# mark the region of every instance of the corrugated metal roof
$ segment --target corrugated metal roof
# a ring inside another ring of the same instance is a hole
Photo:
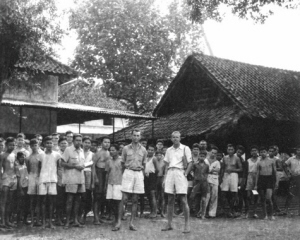
[[[76,104],[57,102],[49,103],[35,102],[23,101],[7,99],[3,99],[1,104],[3,105],[24,106],[28,107],[45,108],[52,108],[60,110],[69,110],[77,112],[87,112],[95,114],[109,115],[117,117],[129,118],[144,119],[154,119],[154,117],[146,115],[141,115],[137,114],[127,111],[118,110],[102,108],[88,106]]]

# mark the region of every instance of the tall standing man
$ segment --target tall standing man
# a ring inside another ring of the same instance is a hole
[[[137,212],[138,194],[144,194],[144,172],[147,155],[147,151],[139,142],[141,138],[141,131],[135,128],[132,132],[132,143],[124,147],[122,153],[122,166],[124,170],[122,181],[123,202],[125,205],[128,199],[129,195],[132,195],[132,210],[130,222],[129,229],[133,231],[137,231],[136,227],[133,224]]]
[[[182,206],[184,214],[185,220],[185,225],[183,233],[190,233],[189,208],[187,198],[188,183],[187,176],[187,172],[190,167],[192,160],[191,151],[189,147],[182,144],[180,142],[181,137],[180,132],[176,131],[171,134],[171,139],[174,145],[167,149],[164,160],[166,164],[166,171],[164,183],[165,191],[168,195],[168,199],[167,214],[168,222],[166,227],[161,230],[164,231],[168,231],[173,229],[172,225],[172,221],[174,208],[175,193],[179,196]]]
[[[84,166],[85,158],[84,153],[81,147],[82,143],[82,135],[76,133],[73,137],[73,146],[67,147],[64,152],[62,156],[62,160],[61,164],[64,169],[62,180],[62,184],[65,184],[65,191],[67,195],[66,212],[66,218],[65,229],[69,228],[70,220],[72,209],[74,209],[74,224],[73,226],[80,227],[84,227],[79,223],[78,216],[79,209],[81,202],[81,197],[82,193],[85,193],[85,183],[84,172],[85,164]],[[73,201],[74,203],[74,208],[73,207]]]

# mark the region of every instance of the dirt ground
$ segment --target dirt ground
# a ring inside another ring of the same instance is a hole
[[[184,220],[182,216],[176,216],[174,219],[174,230],[167,232],[161,232],[161,228],[165,225],[166,219],[159,217],[154,220],[137,218],[136,225],[138,232],[133,232],[128,229],[128,220],[122,222],[122,227],[120,231],[116,232],[111,232],[111,225],[107,223],[97,226],[92,225],[92,218],[87,219],[87,224],[85,228],[71,228],[65,231],[62,227],[58,227],[54,230],[37,228],[38,227],[31,228],[27,226],[20,227],[16,230],[5,233],[0,233],[0,239],[7,240],[13,239],[26,240],[34,240],[41,239],[48,240],[53,239],[57,240],[62,239],[84,239],[95,240],[118,239],[138,240],[163,239],[216,239],[220,240],[233,239],[249,239],[253,240],[258,239],[277,239],[292,240],[299,239],[300,233],[300,217],[296,216],[289,217],[276,217],[276,221],[271,221],[252,219],[230,219],[222,218],[202,220],[195,218],[191,218],[191,225],[192,231],[188,234],[182,234]]]

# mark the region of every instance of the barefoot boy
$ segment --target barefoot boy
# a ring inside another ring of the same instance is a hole
[[[38,193],[38,187],[40,168],[40,160],[41,158],[39,152],[40,148],[39,147],[39,141],[36,139],[32,139],[30,142],[30,146],[32,150],[32,154],[29,157],[27,163],[29,176],[28,177],[28,193],[30,200],[30,207],[31,223],[31,227],[35,226],[34,225],[34,214],[36,207],[37,209],[37,216],[36,221],[38,226],[41,226],[40,219],[40,209],[41,208],[37,207],[39,202]]]
[[[165,195],[163,187],[164,174],[165,170],[165,164],[163,160],[163,156],[162,151],[156,151],[155,156],[157,160],[157,189],[158,207],[159,211],[161,215],[161,217],[165,217]]]
[[[268,219],[266,205],[266,201],[268,204],[270,209],[269,214],[271,220],[275,219],[273,215],[273,209],[272,196],[273,190],[275,186],[276,180],[276,166],[274,161],[269,158],[267,154],[268,154],[267,149],[261,146],[260,150],[260,154],[261,158],[257,165],[258,169],[256,186],[255,187],[258,191],[261,198],[262,203],[263,207],[263,211],[264,219],[266,220]]]
[[[48,195],[49,209],[49,226],[52,230],[55,228],[52,222],[54,198],[57,194],[57,187],[56,189],[57,181],[57,168],[60,158],[61,160],[61,156],[59,153],[52,150],[53,144],[52,140],[52,136],[48,136],[44,139],[45,147],[45,153],[40,155],[41,168],[39,180],[39,188],[38,193],[40,197],[40,200],[42,204],[42,227],[45,228],[46,226],[46,198]]]
[[[25,154],[22,152],[18,152],[17,155],[17,159],[19,163],[16,167],[16,171],[18,186],[18,204],[17,225],[21,219],[22,216],[23,218],[23,224],[27,224],[28,206],[29,201],[28,200],[28,193],[27,195],[28,187],[28,174],[27,167],[25,163]]]
[[[111,145],[110,148],[111,159],[107,161],[106,168],[106,182],[105,186],[107,186],[106,189],[107,187],[106,199],[112,201],[112,204],[115,216],[115,224],[113,228],[112,227],[112,231],[117,231],[120,229],[121,223],[121,219],[123,207],[122,200],[122,194],[121,190],[122,186],[122,168],[121,159],[118,154],[119,148],[117,145]]]
[[[105,180],[106,178],[105,173],[105,169],[106,163],[110,158],[110,154],[108,150],[110,146],[110,139],[106,137],[105,136],[102,140],[102,149],[98,151],[98,152],[94,154],[93,159],[94,164],[92,169],[93,181],[92,186],[94,190],[94,208],[93,206],[94,214],[94,222],[95,226],[100,224],[99,217],[99,211],[104,203],[105,201],[105,194],[104,190],[105,186]]]
[[[2,190],[1,213],[1,217],[2,225],[5,226],[10,227],[14,227],[14,225],[9,221],[11,213],[11,207],[15,198],[15,196],[17,188],[17,179],[15,170],[16,162],[15,164],[16,156],[13,152],[15,147],[15,139],[11,137],[7,137],[5,145],[6,145],[6,152],[1,155],[0,158],[1,167],[3,168],[2,181]]]
[[[255,190],[255,186],[257,181],[258,163],[259,162],[258,155],[258,147],[256,146],[252,146],[251,149],[251,155],[252,157],[247,160],[247,165],[248,163],[247,170],[247,180],[246,187],[247,195],[247,199],[245,207],[246,217],[247,219],[249,216],[249,207],[251,200],[251,196],[255,197],[254,198],[254,210],[253,218],[258,218],[256,211],[258,200],[258,195],[253,195],[252,191]]]
[[[195,202],[198,206],[200,202],[200,208],[197,214],[197,217],[200,218],[205,219],[206,207],[206,197],[208,189],[208,185],[207,178],[209,171],[209,167],[204,161],[206,157],[206,155],[204,152],[200,152],[198,162],[194,163],[190,167],[187,171],[188,174],[192,169],[194,173],[194,180],[193,189],[190,198],[194,199]]]

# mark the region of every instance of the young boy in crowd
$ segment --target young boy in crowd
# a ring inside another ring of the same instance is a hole
[[[52,150],[53,151],[59,152],[60,150],[59,143],[59,139],[60,135],[57,133],[53,133],[52,136],[53,147]]]
[[[122,185],[122,168],[121,159],[119,156],[119,152],[118,154],[119,149],[118,145],[111,145],[110,148],[110,152],[111,158],[107,161],[106,166],[106,184],[105,182],[106,190],[106,199],[112,202],[111,207],[112,205],[115,217],[115,222],[112,231],[117,231],[120,229],[121,225],[121,218],[123,209],[122,198],[122,193],[121,189]]]
[[[10,222],[11,211],[12,211],[11,207],[16,199],[15,196],[17,188],[17,179],[15,170],[16,162],[16,156],[14,152],[13,152],[15,148],[15,139],[12,137],[8,137],[5,144],[6,146],[6,152],[1,155],[0,156],[0,162],[3,170],[2,177],[2,194],[1,209],[1,216],[2,226],[10,227],[14,227],[14,224]]]
[[[19,133],[18,135],[17,133],[16,142],[16,146],[13,152],[16,156],[18,152],[23,152],[27,158],[30,155],[28,151],[24,148],[25,142],[25,135],[23,133]]]
[[[164,174],[165,170],[165,164],[163,158],[164,157],[161,151],[157,151],[156,150],[155,155],[157,162],[157,189],[158,207],[158,212],[160,213],[161,217],[165,217],[165,208],[166,210],[165,203],[165,195],[163,187]]]
[[[235,217],[235,213],[234,208],[235,204],[238,199],[238,173],[242,172],[242,165],[240,160],[238,156],[235,155],[235,149],[233,145],[228,143],[227,147],[227,151],[228,155],[226,155],[223,159],[222,166],[221,171],[222,169],[222,174],[221,174],[223,177],[221,186],[222,196],[222,201],[224,205],[226,198],[228,202],[230,207],[230,211],[228,215],[230,217]]]
[[[40,161],[41,157],[38,151],[39,151],[39,143],[37,139],[32,139],[30,142],[30,146],[32,150],[32,152],[27,161],[28,173],[28,190],[27,194],[29,195],[30,201],[30,207],[31,223],[31,227],[35,226],[34,225],[34,214],[36,207],[37,209],[37,213],[36,224],[37,226],[41,226],[40,219],[40,210],[39,205],[38,190],[39,177],[40,169]]]
[[[93,208],[94,212],[94,223],[95,225],[99,225],[101,224],[99,220],[99,209],[104,216],[105,191],[104,193],[106,174],[105,169],[106,163],[110,158],[110,154],[108,150],[110,146],[110,139],[106,137],[105,136],[102,140],[102,149],[95,153],[93,157],[93,163],[92,172],[93,180],[92,185],[92,189],[94,189],[93,196],[94,194],[94,204]]]
[[[1,137],[0,138],[0,154],[4,153],[5,143],[4,139]]]
[[[91,146],[90,150],[92,153],[96,153],[98,150],[98,141],[96,140],[91,140]]]
[[[156,185],[157,179],[156,172],[158,168],[157,165],[157,161],[154,155],[155,149],[154,145],[149,145],[147,151],[148,152],[146,161],[145,170],[145,176],[144,180],[145,190],[146,195],[149,201],[151,212],[149,216],[151,218],[156,218],[157,214],[157,210],[156,191]]]
[[[84,136],[82,142],[83,140],[83,148],[85,160],[84,161],[85,167],[84,171],[85,179],[85,185],[86,191],[83,195],[82,200],[82,208],[80,212],[84,212],[83,213],[83,222],[85,225],[87,215],[92,209],[92,190],[91,185],[92,177],[91,168],[93,164],[92,158],[93,158],[94,153],[90,151],[91,145],[91,138],[87,136]],[[81,213],[79,214],[82,215]]]
[[[246,172],[248,163],[245,160],[243,156],[245,152],[245,148],[241,145],[237,145],[236,148],[236,155],[240,160],[242,167],[242,171],[238,173],[239,180],[238,181],[238,204],[237,204],[235,209],[238,217],[242,215],[243,207],[246,203],[247,199],[247,193],[245,189],[246,185],[245,187],[246,182],[247,174]]]
[[[218,200],[219,174],[221,166],[219,161],[217,159],[218,148],[215,146],[213,146],[208,160],[209,164],[209,173],[207,178],[208,184],[208,192],[206,198],[206,206],[208,206],[208,215],[211,219],[212,218],[216,217],[217,208],[218,204]]]
[[[29,156],[31,154],[30,141],[29,139],[25,139],[24,142],[24,148],[29,152]]]
[[[52,222],[53,213],[54,199],[57,194],[57,187],[56,189],[57,181],[57,167],[62,156],[57,152],[52,150],[53,146],[52,136],[48,136],[44,139],[45,147],[45,153],[40,155],[41,168],[39,180],[39,188],[38,192],[42,206],[42,227],[45,228],[46,226],[46,197],[48,197],[49,203],[49,226],[52,230],[55,228]]]
[[[263,215],[265,220],[269,219],[268,218],[266,206],[266,203],[268,203],[270,209],[269,214],[271,220],[274,220],[273,211],[272,195],[276,182],[276,169],[275,162],[268,157],[268,153],[266,148],[261,146],[260,151],[260,156],[261,156],[260,160],[257,165],[258,168],[257,177],[258,175],[256,184],[255,189],[257,189],[261,198],[261,200],[263,208]]]
[[[247,181],[246,185],[247,199],[245,206],[246,218],[250,217],[249,216],[249,207],[251,200],[252,195],[254,198],[254,209],[253,218],[258,218],[256,211],[258,200],[258,196],[257,194],[253,194],[253,190],[255,190],[255,186],[257,181],[258,165],[259,160],[258,155],[258,147],[256,146],[252,146],[250,151],[252,157],[247,160],[247,166],[246,170],[247,174]]]
[[[68,147],[73,146],[73,135],[74,135],[72,131],[68,131],[65,133],[66,139],[67,137]]]
[[[25,163],[25,156],[23,152],[18,152],[17,155],[17,160],[19,164],[16,167],[16,173],[18,185],[17,189],[18,197],[18,202],[17,221],[17,225],[20,221],[22,216],[23,218],[23,224],[27,224],[28,206],[29,204],[27,190],[28,192],[28,174],[27,167]]]
[[[205,219],[206,207],[206,198],[208,187],[207,177],[209,172],[209,166],[204,162],[206,155],[203,151],[199,155],[199,161],[196,163],[191,164],[193,165],[189,165],[189,169],[187,169],[187,173],[189,173],[192,169],[194,173],[194,186],[190,197],[197,203],[196,209],[199,209],[197,216],[199,218]],[[200,208],[198,208],[199,202],[200,204]]]
[[[61,226],[63,225],[62,218],[63,212],[65,208],[66,203],[66,199],[65,186],[66,185],[62,184],[63,167],[61,165],[61,161],[60,159],[58,164],[57,171],[57,189],[56,208],[56,214],[57,220],[56,224],[59,226]],[[68,145],[67,138],[64,136],[59,138],[58,144],[60,149],[59,152],[61,156],[62,156],[64,152]]]

